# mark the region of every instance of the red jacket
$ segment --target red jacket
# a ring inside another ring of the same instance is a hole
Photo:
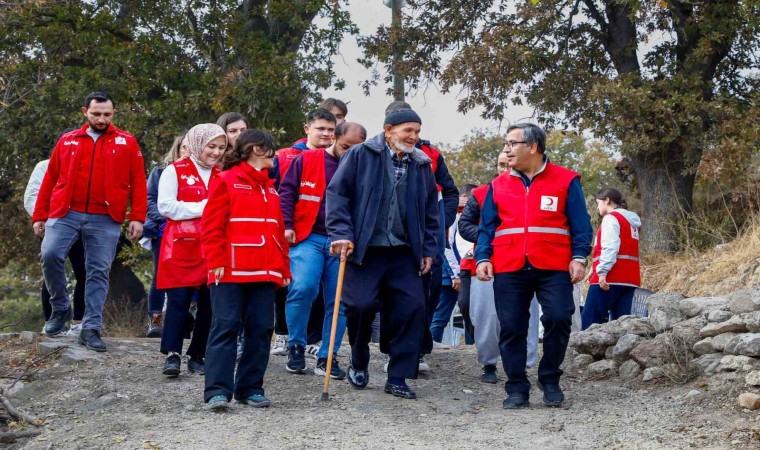
[[[223,173],[211,184],[209,198],[202,217],[202,247],[209,273],[208,284],[216,282],[210,270],[224,266],[224,276],[217,281],[230,283],[271,282],[282,285],[283,278],[291,278],[289,266],[288,248],[284,235],[285,230],[277,192],[274,188],[274,181],[269,179],[267,170],[258,171],[244,161]]]
[[[70,209],[81,212],[96,214],[109,214],[114,221],[121,223],[127,218],[131,221],[144,222],[147,210],[147,188],[143,158],[136,140],[132,135],[111,125],[106,129],[95,144],[87,132],[88,124],[80,129],[64,134],[56,145],[39,192],[32,221],[36,222],[65,216]],[[131,202],[131,211],[127,216],[126,211]]]
[[[620,228],[620,245],[615,263],[607,274],[607,283],[612,284],[627,285],[639,287],[641,283],[639,255],[639,250],[638,229],[633,227],[627,219],[620,213],[613,211],[608,214],[615,217],[618,221]],[[602,239],[602,228],[599,226],[596,236],[592,254],[593,258],[592,273],[588,283],[593,284],[599,284],[599,279],[597,269],[599,262],[602,249],[601,243]]]
[[[545,169],[532,180],[530,188],[526,188],[519,176],[506,172],[492,181],[493,189],[493,197],[501,222],[496,231],[493,243],[493,261],[495,273],[511,272],[520,270],[525,266],[526,258],[534,268],[546,270],[567,270],[572,257],[571,239],[569,223],[565,210],[569,185],[579,174],[548,162]]]
[[[301,156],[303,165],[301,176],[299,192],[299,197],[293,213],[293,225],[296,237],[299,242],[305,240],[311,233],[313,227],[318,216],[321,203],[323,202],[327,185],[326,181],[325,166],[325,150],[320,149],[303,151]]]
[[[176,221],[167,217],[163,238],[161,240],[160,258],[157,273],[157,289],[198,286],[207,281],[207,269],[201,249],[201,218]],[[184,158],[173,163],[176,173],[178,184],[177,200],[187,202],[196,203],[208,198],[208,190],[204,184],[193,162],[188,158]],[[209,185],[221,172],[216,166],[212,171],[209,180]]]
[[[294,142],[291,147],[279,149],[276,153],[277,167],[279,172],[277,177],[280,181],[284,179],[285,174],[292,163],[304,150],[308,149],[307,144],[307,138],[302,138]]]

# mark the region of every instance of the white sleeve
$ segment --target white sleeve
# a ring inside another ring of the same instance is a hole
[[[450,248],[445,248],[444,255],[452,271],[454,276],[453,278],[459,278],[460,269],[459,264],[457,260],[453,250]]]
[[[23,199],[24,207],[30,216],[33,216],[34,211],[39,190],[47,170],[49,160],[44,160],[37,163],[31,175],[25,190]]]
[[[603,219],[601,225],[601,253],[599,263],[597,267],[597,275],[604,274],[609,272],[615,264],[621,243],[620,236],[620,225],[616,217],[608,213]]]
[[[160,214],[175,221],[200,218],[207,202],[207,198],[199,202],[186,202],[177,200],[178,186],[176,171],[174,165],[168,165],[164,170],[159,181],[157,207]]]

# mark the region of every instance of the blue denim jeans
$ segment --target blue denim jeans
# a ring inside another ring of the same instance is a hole
[[[322,284],[325,306],[325,313],[322,331],[322,344],[318,353],[318,358],[326,358],[328,354],[339,266],[339,258],[329,255],[330,239],[326,236],[312,233],[303,241],[290,248],[290,263],[293,282],[289,286],[285,309],[285,313],[289,334],[289,346],[300,345],[304,347],[307,343],[307,326],[312,304],[318,297],[320,283]],[[343,305],[340,305],[335,341],[334,353],[338,352],[346,327],[346,322]]]
[[[448,324],[457,301],[458,293],[449,285],[444,285],[441,290],[441,295],[430,326],[430,331],[432,335],[432,339],[436,342],[440,343],[442,339],[444,330]]]
[[[63,218],[48,219],[45,225],[45,235],[41,247],[43,275],[51,296],[50,301],[53,311],[64,311],[70,308],[65,269],[65,261],[70,249],[76,240],[81,239],[86,256],[85,311],[82,328],[100,330],[102,325],[102,312],[108,290],[110,269],[114,258],[122,226],[107,215],[88,214],[70,210]]]

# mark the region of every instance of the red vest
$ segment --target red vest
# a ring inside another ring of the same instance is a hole
[[[437,171],[439,158],[440,158],[440,152],[434,147],[429,144],[421,144],[421,150],[432,160],[431,167],[434,176]],[[436,184],[438,191],[441,192],[442,188],[440,185]]]
[[[225,197],[216,196],[211,198],[204,212],[204,244],[208,250],[208,269],[223,266],[225,270],[220,282],[236,283],[269,282],[281,285],[284,278],[290,278],[288,248],[284,238],[284,227],[278,194],[274,188],[274,181],[265,177],[258,181],[248,174],[256,169],[243,166],[248,163],[243,162],[221,174],[218,184],[224,183]],[[208,284],[216,282],[213,274],[208,272]],[[221,258],[217,261],[213,251],[220,254]],[[214,229],[213,238],[208,229]]]
[[[207,280],[207,269],[203,256],[200,239],[201,227],[201,218],[177,221],[167,218],[166,225],[161,243],[161,247],[157,277],[157,289],[199,286]],[[193,162],[188,158],[183,158],[173,163],[176,173],[178,184],[177,200],[187,202],[200,202],[208,197],[208,191]],[[216,166],[211,173],[209,183],[219,174],[220,170]]]
[[[292,163],[303,151],[299,149],[293,148],[285,148],[277,151],[277,155],[279,166],[279,180],[283,180],[286,173],[288,169]]]
[[[613,211],[608,213],[616,218],[619,224],[620,230],[619,238],[621,242],[616,261],[611,269],[607,274],[607,282],[610,284],[616,284],[629,285],[638,287],[641,283],[640,273],[639,252],[639,229],[632,227],[623,214]],[[602,249],[601,244],[601,238],[602,228],[600,226],[597,232],[592,255],[593,257],[592,273],[588,283],[592,284],[598,284],[599,280],[597,269],[599,262]]]
[[[572,257],[571,239],[568,220],[565,211],[569,185],[579,174],[551,163],[547,163],[543,171],[534,177],[529,188],[525,187],[520,176],[506,172],[492,181],[493,197],[501,222],[495,233],[493,244],[493,261],[495,273],[511,272],[521,270],[525,265],[527,259],[534,268],[546,270],[567,270]]]
[[[488,189],[489,185],[487,184],[478,187],[472,190],[472,195],[476,200],[480,208],[482,208]],[[460,270],[469,270],[474,273],[476,269],[476,262],[473,257],[469,257],[465,258],[463,257],[460,263]],[[473,256],[475,251],[475,245],[473,248]]]
[[[305,240],[311,233],[313,227],[318,215],[321,203],[324,199],[326,188],[325,161],[325,151],[323,149],[302,151],[301,155],[303,166],[300,182],[299,197],[294,209],[293,220],[297,243]]]

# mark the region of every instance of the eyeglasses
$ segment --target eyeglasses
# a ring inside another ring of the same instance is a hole
[[[527,144],[527,142],[525,141],[516,141],[512,140],[510,141],[506,141],[504,142],[504,146],[510,149],[511,149],[517,144]]]

